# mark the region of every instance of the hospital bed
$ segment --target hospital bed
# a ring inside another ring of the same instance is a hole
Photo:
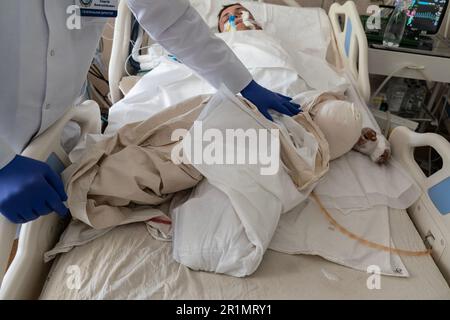
[[[241,279],[201,272],[194,272],[176,263],[171,256],[170,244],[153,240],[143,224],[123,226],[88,244],[58,258],[49,273],[50,266],[44,263],[43,254],[53,248],[65,225],[54,214],[22,226],[17,253],[3,278],[17,228],[0,218],[0,259],[1,299],[70,298],[105,298],[109,299],[130,298],[144,298],[271,299],[313,298],[374,299],[404,298],[419,299],[435,298],[450,299],[450,247],[450,221],[446,199],[449,190],[450,172],[450,144],[443,138],[434,134],[417,134],[404,127],[398,127],[392,131],[389,139],[392,144],[393,156],[410,174],[421,188],[422,194],[419,200],[405,212],[390,211],[393,241],[400,247],[409,246],[421,251],[426,247],[431,248],[431,256],[421,257],[403,257],[411,278],[382,277],[382,290],[368,290],[366,281],[369,275],[331,263],[314,256],[294,256],[268,251],[258,271],[249,278]],[[370,95],[367,62],[367,43],[354,2],[348,2],[342,6],[334,3],[329,13],[337,56],[333,59],[336,66],[347,70],[353,78],[357,90],[362,98],[367,101]],[[69,164],[68,157],[59,145],[62,129],[69,120],[74,120],[80,124],[83,134],[100,132],[100,115],[94,103],[88,102],[81,107],[71,109],[67,115],[45,133],[31,143],[24,155],[48,162],[59,172]],[[111,92],[114,102],[123,97],[118,84],[128,75],[124,70],[124,63],[128,56],[131,14],[122,0],[115,31],[110,73]],[[413,158],[414,149],[423,146],[432,146],[443,159],[443,168],[430,177],[425,176]],[[81,293],[67,284],[79,271],[81,285],[89,289]]]

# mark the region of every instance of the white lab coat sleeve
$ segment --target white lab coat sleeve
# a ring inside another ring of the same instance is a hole
[[[252,76],[242,63],[226,44],[220,39],[213,35],[207,25],[195,9],[191,7],[188,0],[128,0],[128,5],[141,25],[154,40],[161,44],[164,48],[205,79],[216,88],[223,84],[234,93],[239,93],[251,82]]]
[[[15,158],[16,154],[12,148],[0,137],[0,170],[3,168],[10,162]]]

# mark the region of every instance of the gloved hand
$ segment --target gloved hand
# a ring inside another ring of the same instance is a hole
[[[241,93],[243,97],[251,101],[266,118],[273,121],[273,119],[267,110],[272,109],[289,116],[294,116],[298,114],[301,110],[300,106],[296,104],[291,102],[292,99],[277,93],[275,93],[263,87],[258,84],[253,80]]]
[[[68,210],[63,203],[67,198],[62,181],[58,175],[45,163],[21,156],[16,156],[10,163],[0,170],[0,212],[9,220],[14,223],[24,223],[32,221],[43,215],[55,212],[63,217],[68,214]]]

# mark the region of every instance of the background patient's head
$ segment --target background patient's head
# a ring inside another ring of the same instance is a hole
[[[260,30],[262,29],[256,22],[251,12],[239,3],[235,3],[233,4],[224,6],[220,12],[218,16],[218,28],[220,33],[226,31],[227,24],[230,16],[235,16],[235,23],[237,31],[251,30],[255,29]],[[244,18],[247,13],[248,17],[248,20],[244,22]]]

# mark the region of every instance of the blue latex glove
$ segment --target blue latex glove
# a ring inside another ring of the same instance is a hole
[[[290,98],[282,95],[271,91],[261,86],[254,81],[253,81],[241,92],[242,96],[251,101],[266,118],[273,121],[273,119],[267,110],[272,109],[289,116],[294,116],[301,112],[300,106],[296,104],[291,102],[293,100]]]
[[[67,198],[62,181],[58,175],[45,163],[21,156],[16,156],[10,163],[0,170],[0,212],[9,220],[14,223],[26,223],[34,220],[44,215],[55,212],[64,217],[68,214],[68,210],[63,203]]]

